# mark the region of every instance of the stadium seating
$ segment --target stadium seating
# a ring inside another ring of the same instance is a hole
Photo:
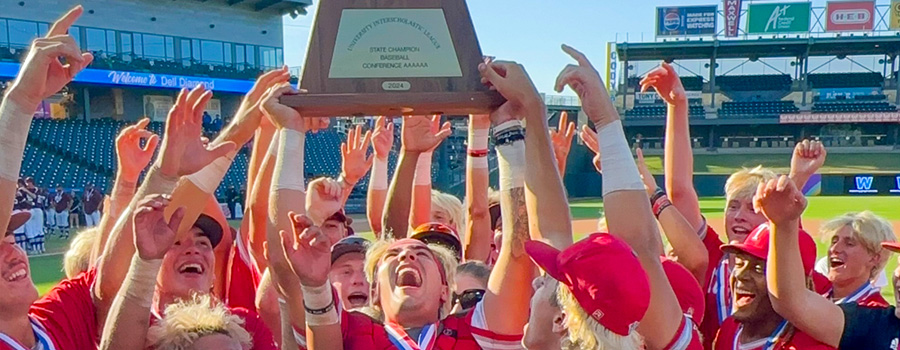
[[[884,82],[884,78],[881,73],[873,72],[865,73],[832,73],[808,74],[808,81],[811,88],[831,88],[854,87],[881,87]]]
[[[686,91],[701,91],[703,87],[703,78],[699,76],[680,76],[683,85]],[[640,88],[639,82],[644,77],[629,77],[627,81],[629,88],[636,89]]]
[[[664,119],[666,115],[666,106],[662,105],[638,105],[633,108],[625,112],[625,116],[629,119]],[[689,117],[701,119],[705,117],[705,110],[702,105],[692,104],[689,108]]]
[[[782,114],[794,114],[799,113],[799,108],[791,101],[747,101],[745,102],[723,102],[719,112],[720,118],[744,118],[777,117]]]
[[[875,102],[866,102],[850,100],[849,102],[818,102],[813,105],[812,110],[813,113],[862,113],[885,112],[896,112],[898,108],[885,101]]]
[[[790,89],[792,82],[791,76],[786,74],[780,75],[745,75],[733,76],[729,75],[721,76],[716,76],[716,84],[724,91],[759,91],[786,90]]]

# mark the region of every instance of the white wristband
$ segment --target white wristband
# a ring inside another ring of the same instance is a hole
[[[317,287],[311,287],[300,285],[301,291],[303,294],[304,309],[318,309],[331,308],[329,311],[322,314],[313,314],[308,311],[306,313],[306,319],[307,325],[314,326],[335,324],[339,322],[339,315],[332,291],[332,286],[329,280],[324,285]]]
[[[468,150],[483,150],[488,148],[488,142],[490,131],[489,129],[470,129],[468,140]]]
[[[498,146],[495,147],[498,155],[499,181],[501,191],[517,188],[524,187],[525,179],[525,144],[521,141],[517,141],[510,144]]]
[[[417,163],[415,176],[414,185],[431,185],[432,181],[431,180],[432,152],[420,153]]]
[[[488,159],[487,156],[482,157],[478,157],[468,156],[467,159],[467,167],[469,167],[475,169],[485,169],[489,167],[488,163]]]
[[[205,193],[209,194],[213,193],[221,182],[232,163],[237,151],[233,151],[217,159],[196,173],[188,175],[186,178]]]
[[[494,133],[496,134],[497,132],[505,130],[515,126],[522,127],[523,125],[522,121],[513,119],[515,120],[510,120],[502,123],[494,127]]]
[[[269,145],[267,150],[267,154],[274,156],[277,156],[279,141],[280,137],[279,136],[280,133],[275,133],[272,138]]]
[[[123,297],[131,300],[139,304],[139,306],[148,308],[152,305],[152,301],[155,290],[157,277],[162,264],[162,259],[150,260],[141,259],[136,252],[132,258],[130,267],[126,276],[126,280],[121,287],[125,289]]]
[[[373,190],[388,190],[388,159],[382,160],[376,157],[374,161],[370,180],[369,185]]]
[[[644,191],[645,189],[625,136],[621,122],[617,120],[597,130],[597,141],[600,148],[602,173],[602,192],[603,196],[616,191],[629,190]]]
[[[292,129],[282,128],[279,132],[277,147],[277,157],[273,174],[272,191],[283,189],[305,192],[304,177],[304,158],[305,134]]]
[[[3,100],[0,104],[0,133],[4,137],[0,137],[0,177],[14,182],[18,180],[24,153],[26,141],[33,116],[33,110],[31,112],[7,98],[3,98]]]

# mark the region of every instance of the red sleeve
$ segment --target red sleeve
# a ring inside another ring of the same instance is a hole
[[[685,316],[682,320],[678,330],[671,341],[664,348],[664,350],[703,350],[703,347],[701,343],[702,338],[696,326],[689,317]]]
[[[262,321],[258,314],[256,312],[243,308],[231,308],[230,312],[241,317],[245,321],[244,328],[251,334],[253,343],[252,346],[252,350],[277,350],[272,333]]]
[[[225,297],[223,298],[229,307],[240,307],[252,310],[256,310],[255,299],[260,277],[256,271],[243,257],[238,250],[237,241],[232,247],[232,251],[229,257],[227,274],[225,284]]]
[[[57,349],[96,349],[99,344],[99,332],[96,311],[91,292],[91,287],[96,277],[96,269],[81,273],[71,279],[61,281],[42,298],[33,304],[29,312],[30,316],[37,320],[43,325],[54,342]]]
[[[699,281],[703,290],[708,290],[710,280],[713,272],[725,254],[719,248],[724,244],[719,237],[717,232],[710,226],[706,224],[706,230],[702,238],[703,243],[707,250],[709,259],[708,267],[703,281]]]
[[[733,318],[730,317],[724,321],[719,330],[715,338],[714,343],[713,350],[733,350],[734,340],[735,334],[737,329],[737,325]]]

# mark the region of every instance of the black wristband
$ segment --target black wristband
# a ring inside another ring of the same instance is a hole
[[[649,197],[651,205],[657,201],[660,197],[666,196],[666,193],[662,188],[658,187],[654,193]]]
[[[314,315],[321,315],[325,314],[329,312],[335,308],[335,302],[333,297],[332,300],[329,305],[323,308],[319,309],[311,309],[307,307],[305,303],[304,304],[304,308],[306,312],[306,313]]]

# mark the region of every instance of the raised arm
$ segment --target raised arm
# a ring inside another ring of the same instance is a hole
[[[236,115],[246,114],[250,116],[255,116],[255,113],[261,113],[262,99],[271,87],[286,82],[290,80],[290,74],[285,66],[280,69],[268,72],[259,77],[253,88],[244,98]],[[270,120],[260,117],[259,128],[253,131],[252,139],[254,140],[248,164],[247,181],[248,185],[256,183],[256,178],[260,175],[262,167],[261,166],[266,155],[272,140],[278,130],[272,124]]]
[[[178,226],[183,218],[184,209],[176,210],[167,224],[163,211],[169,204],[169,195],[154,194],[141,199],[136,205],[132,218],[135,245],[137,253],[133,255],[126,277],[111,307],[108,320],[104,325],[99,349],[106,350],[119,349],[126,350],[141,350],[145,348],[152,303],[158,273],[165,255],[174,242]]]
[[[642,334],[649,349],[662,349],[674,338],[684,316],[659,260],[661,241],[644,186],[634,161],[619,117],[597,72],[586,57],[575,49],[564,45],[563,50],[577,61],[577,65],[569,65],[558,75],[556,88],[559,93],[565,85],[571,87],[580,97],[583,109],[597,130],[597,139],[603,172],[603,199],[609,233],[620,237],[634,249],[650,281],[651,297],[648,311],[638,326],[638,332]]]
[[[421,154],[430,151],[451,134],[450,125],[446,122],[437,132],[432,132],[432,126],[435,122],[439,123],[440,115],[430,118],[423,116],[404,116],[401,135],[402,144],[400,157],[389,190],[384,212],[383,223],[384,232],[389,232],[397,239],[406,237],[409,231],[409,223],[412,192],[412,185],[416,172],[417,163]]]
[[[260,271],[264,271],[268,266],[268,259],[264,255],[265,248],[266,236],[270,223],[268,212],[271,191],[270,190],[276,161],[278,144],[278,137],[276,135],[270,139],[270,145],[261,164],[261,169],[257,170],[258,176],[255,177],[256,182],[252,184],[247,201],[247,213],[242,224],[246,222],[247,226],[249,245],[252,254]]]
[[[806,288],[806,278],[799,248],[799,223],[801,215],[806,207],[807,201],[789,177],[782,176],[759,186],[754,201],[754,208],[768,218],[771,231],[766,269],[767,285],[775,311],[796,327],[815,339],[834,347],[839,346],[845,323],[844,315],[840,307],[824,297]]]
[[[137,183],[141,173],[150,163],[160,138],[144,128],[148,125],[149,119],[141,119],[137,124],[126,127],[122,130],[115,141],[118,166],[116,180],[110,196],[110,206],[105,211],[100,223],[100,235],[94,244],[90,258],[91,264],[95,263],[104,249],[110,234],[116,222],[130,204],[135,194]],[[141,148],[140,141],[145,140],[145,145]]]
[[[60,90],[67,84],[85,67],[92,61],[93,57],[90,53],[81,53],[73,38],[67,34],[70,27],[82,15],[83,9],[80,5],[71,10],[53,24],[45,37],[34,40],[15,80],[6,91],[0,103],[0,227],[7,227],[11,215],[26,142],[34,112],[42,100],[51,96]],[[66,65],[59,61],[60,56],[66,58]]]
[[[819,141],[802,140],[804,141],[797,143],[792,155],[790,172],[789,176],[798,188],[802,189],[808,181],[810,177],[818,171],[824,164],[827,154],[824,145]]]
[[[366,212],[368,221],[374,234],[379,238],[383,231],[382,222],[388,188],[388,182],[389,154],[392,149],[394,140],[394,124],[387,118],[382,116],[377,118],[371,141],[375,157],[372,168],[372,173],[368,184]]]
[[[574,122],[568,122],[568,112],[562,111],[558,123],[558,127],[554,130],[549,130],[557,165],[558,171],[562,179],[564,177],[567,162],[567,158],[570,151],[576,128]]]
[[[678,209],[671,204],[665,192],[660,189],[645,163],[642,150],[637,148],[637,165],[643,182],[649,196],[651,205],[658,221],[671,247],[677,261],[687,268],[698,281],[702,281],[705,277],[709,262],[709,257],[705,246],[700,238]]]
[[[409,220],[409,226],[414,228],[420,225],[431,221],[431,209],[432,179],[431,174],[433,155],[434,149],[441,143],[439,142],[431,148],[421,153],[416,164],[416,170],[413,183],[413,190],[411,204],[411,210]],[[439,114],[431,117],[431,133],[437,133],[441,127]]]
[[[490,115],[469,115],[468,150],[466,172],[466,192],[465,197],[467,212],[464,241],[466,245],[464,248],[465,260],[487,261],[491,253],[494,233],[491,224],[488,201],[489,176],[488,153],[488,137],[490,130]]]
[[[346,142],[342,143],[341,147],[342,163],[342,171],[340,177],[342,180],[343,191],[342,196],[342,206],[345,204],[357,183],[367,174],[373,165],[374,155],[366,155],[372,138],[372,131],[367,131],[363,134],[361,125],[358,125],[348,133],[348,137]]]
[[[666,190],[672,203],[688,221],[695,231],[702,229],[704,222],[699,206],[699,200],[693,184],[693,155],[691,146],[688,113],[688,103],[684,89],[679,77],[670,64],[663,62],[661,66],[649,72],[641,82],[643,92],[652,86],[667,104],[667,116],[665,136],[664,162]]]
[[[179,178],[198,171],[233,150],[235,144],[227,143],[212,147],[202,143],[200,123],[203,109],[212,95],[200,85],[191,91],[182,90],[179,94],[176,103],[169,112],[165,128],[165,137],[159,155],[147,174],[145,180],[137,191],[135,198],[142,198],[149,194],[171,194]],[[98,265],[98,277],[94,287],[95,301],[98,307],[98,317],[102,316],[101,320],[105,320],[105,314],[127,273],[128,263],[134,253],[134,247],[132,229],[132,213],[134,202],[115,225]]]
[[[502,334],[521,334],[522,328],[528,321],[532,288],[528,287],[537,273],[524,250],[524,244],[530,238],[541,238],[556,244],[571,244],[572,240],[568,207],[553,157],[547,124],[544,104],[522,66],[514,62],[489,62],[478,65],[483,79],[508,100],[491,114],[498,159],[500,182],[500,198],[503,238],[497,260],[489,278],[488,289],[484,297],[484,312],[487,324],[491,331]],[[529,132],[525,134],[520,118],[525,118],[529,126]],[[545,219],[551,220],[547,222],[541,221],[538,227],[534,222]],[[541,218],[531,215],[541,210]],[[538,210],[537,205],[547,205]],[[555,217],[559,222],[552,222]]]

